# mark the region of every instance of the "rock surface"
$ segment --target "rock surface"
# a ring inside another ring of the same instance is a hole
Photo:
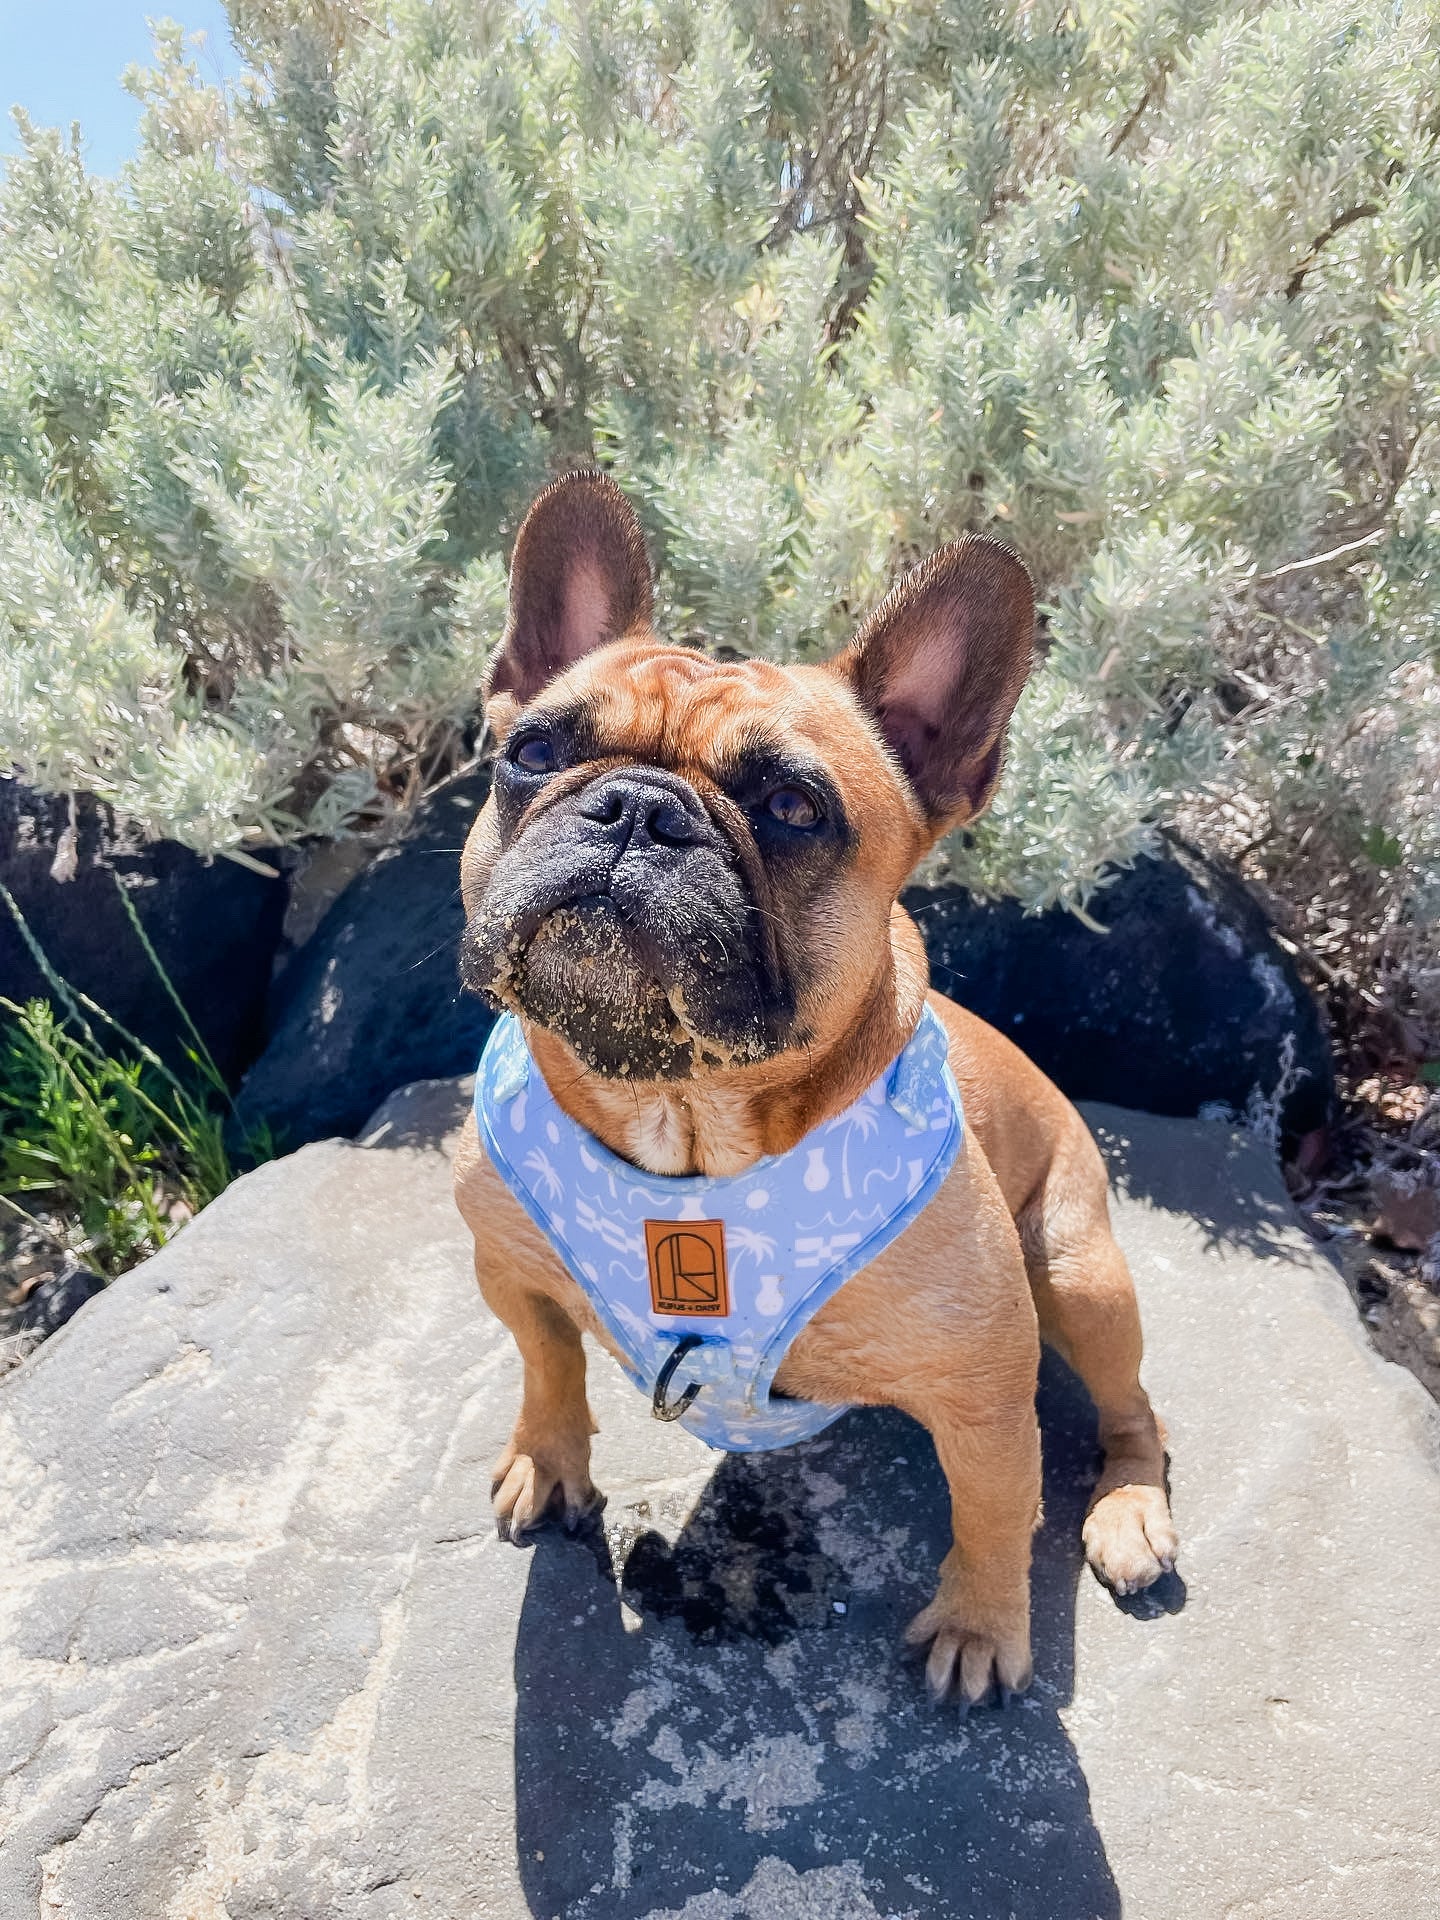
[[[1440,1492],[1432,1406],[1413,1381],[1369,1352],[1338,1277],[1296,1229],[1279,1184],[1256,1149],[1218,1126],[1092,1110],[1119,1182],[1118,1229],[1137,1269],[1149,1340],[1147,1379],[1170,1425],[1183,1574],[1144,1599],[1117,1605],[1080,1565],[1077,1526],[1093,1467],[1091,1418],[1058,1368],[1045,1373],[1046,1522],[1036,1544],[1036,1690],[1007,1715],[932,1709],[898,1635],[932,1579],[946,1532],[944,1492],[927,1436],[900,1416],[861,1412],[788,1454],[725,1459],[655,1422],[607,1361],[593,1367],[606,1528],[517,1550],[494,1539],[486,1485],[518,1396],[517,1358],[477,1298],[438,1140],[462,1111],[463,1092],[438,1086],[391,1101],[365,1146],[330,1141],[246,1177],[158,1257],[91,1303],[0,1389],[0,1757],[0,1914],[70,1920],[880,1920],[1091,1920],[1416,1920],[1440,1910],[1440,1823],[1432,1765],[1440,1743]]]
[[[407,839],[382,852],[344,891],[279,977],[270,1010],[268,1042],[243,1084],[239,1104],[243,1120],[263,1119],[291,1146],[337,1133],[353,1134],[388,1093],[409,1081],[472,1071],[494,1016],[473,996],[460,993],[456,958],[464,920],[458,886],[460,850],[489,788],[487,771],[453,780],[425,802]]]
[[[1254,898],[1233,874],[1173,839],[1162,857],[1144,858],[1119,873],[1089,903],[1098,931],[1062,908],[1026,917],[1014,901],[978,902],[960,889],[915,889],[904,896],[925,936],[935,985],[1013,1038],[1072,1099],[1110,1101],[1158,1113],[1192,1116],[1213,1102],[1244,1115],[1253,1097],[1273,1097],[1288,1054],[1298,1084],[1279,1102],[1282,1133],[1292,1139],[1326,1123],[1334,1100],[1333,1065],[1320,1011]]]
[[[57,970],[129,1029],[173,1060],[183,1060],[187,1039],[172,999],[131,927],[114,884],[118,875],[176,990],[226,1077],[238,1078],[262,1045],[266,997],[285,912],[287,882],[281,873],[271,880],[226,858],[207,861],[173,841],[149,841],[87,795],[77,799],[73,878],[58,881],[51,872],[70,818],[68,802],[0,777],[0,875]],[[15,1001],[51,994],[8,910],[0,903],[0,990]]]

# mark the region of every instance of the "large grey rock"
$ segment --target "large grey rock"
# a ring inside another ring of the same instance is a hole
[[[1008,1717],[930,1708],[898,1635],[932,1579],[945,1534],[945,1497],[927,1436],[897,1415],[858,1412],[808,1446],[754,1460],[719,1457],[655,1422],[606,1361],[594,1367],[607,1530],[517,1551],[493,1538],[486,1473],[514,1411],[518,1363],[476,1295],[436,1136],[455,1122],[463,1096],[443,1086],[392,1101],[368,1146],[330,1141],[247,1177],[154,1261],[89,1304],[0,1390],[4,1613],[0,1626],[0,1914],[70,1920],[551,1920],[875,1920],[879,1916],[1166,1920],[1416,1920],[1439,1911],[1440,1499],[1431,1406],[1414,1382],[1369,1352],[1338,1278],[1295,1228],[1279,1184],[1253,1148],[1214,1126],[1093,1112],[1121,1181],[1118,1229],[1137,1267],[1149,1337],[1148,1378],[1171,1427],[1184,1582],[1119,1606],[1081,1568],[1076,1531],[1094,1461],[1089,1414],[1068,1381],[1046,1371],[1047,1518],[1036,1548],[1037,1687]]]

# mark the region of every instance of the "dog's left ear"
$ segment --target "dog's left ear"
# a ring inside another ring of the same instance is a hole
[[[833,665],[846,679],[900,763],[932,829],[937,833],[974,817],[988,804],[1001,770],[1005,730],[1032,664],[1034,607],[1031,579],[1015,552],[998,542],[973,536],[941,549],[900,581]]]
[[[518,533],[510,567],[509,614],[504,640],[490,663],[486,697],[510,696],[517,707],[530,702],[549,681],[593,649],[649,622],[652,608],[651,577],[639,520],[617,484],[597,471],[575,471],[550,484],[533,502]]]

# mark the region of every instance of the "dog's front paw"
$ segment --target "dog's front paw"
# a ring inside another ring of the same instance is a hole
[[[1098,1576],[1119,1595],[1124,1596],[1146,1589],[1174,1566],[1179,1543],[1164,1491],[1156,1486],[1126,1485],[1114,1489],[1098,1500],[1084,1522],[1083,1539],[1087,1560]]]
[[[520,1543],[527,1534],[551,1518],[559,1518],[568,1530],[574,1530],[589,1513],[604,1503],[589,1476],[588,1448],[570,1457],[563,1448],[546,1448],[528,1452],[512,1442],[496,1464],[492,1484],[492,1499],[500,1538]]]
[[[943,1581],[939,1594],[910,1624],[905,1638],[910,1646],[930,1647],[926,1664],[926,1687],[937,1702],[955,1694],[965,1711],[995,1693],[1002,1705],[1010,1694],[1023,1692],[1033,1680],[1028,1602],[1024,1597],[1014,1607],[986,1615],[946,1590],[948,1583]]]

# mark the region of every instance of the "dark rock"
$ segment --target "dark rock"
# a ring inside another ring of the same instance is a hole
[[[287,902],[285,876],[269,879],[227,858],[207,860],[172,840],[153,841],[89,796],[77,797],[74,877],[58,880],[51,872],[71,818],[68,800],[36,792],[13,780],[0,778],[0,875],[57,972],[104,1007],[114,1018],[174,1062],[183,1061],[187,1036],[172,998],[137,938],[115,888],[118,875],[170,980],[224,1075],[237,1080],[263,1042],[265,1002]],[[0,902],[0,991],[14,1000],[53,996],[10,914]]]
[[[1089,912],[1108,930],[1099,934],[1064,909],[1027,917],[1014,901],[978,902],[960,888],[913,888],[904,897],[925,934],[935,985],[1011,1036],[1074,1099],[1104,1099],[1155,1112],[1189,1116],[1218,1103],[1242,1115],[1254,1096],[1267,1099],[1279,1084],[1289,1046],[1295,1085],[1280,1102],[1283,1135],[1290,1141],[1324,1124],[1334,1098],[1333,1069],[1321,1014],[1255,900],[1236,876],[1175,841],[1163,857],[1142,860],[1097,894]],[[384,853],[345,891],[280,976],[273,1004],[270,1041],[241,1090],[242,1118],[267,1120],[288,1144],[356,1130],[387,1093],[406,1082],[471,1070],[493,1016],[457,986],[456,956],[463,923],[457,859],[489,786],[483,770],[443,787],[421,810],[410,838]]]
[[[272,1001],[269,1042],[243,1083],[238,1103],[242,1124],[264,1119],[287,1145],[356,1131],[389,1092],[410,1081],[472,1070],[494,1017],[482,1003],[459,989],[456,954],[464,920],[459,891],[459,857],[466,835],[488,791],[487,770],[463,776],[437,791],[419,811],[408,838],[383,852],[337,899],[315,932],[282,970]]]
[[[1162,857],[1142,859],[1097,894],[1087,910],[1106,930],[1098,933],[1063,908],[1027,917],[1015,902],[978,902],[960,888],[912,888],[904,898],[925,936],[935,986],[1010,1036],[1071,1098],[1103,1100],[1162,1114],[1191,1115],[1214,1103],[1243,1114],[1253,1095],[1268,1099],[1281,1080],[1288,1047],[1298,1082],[1280,1103],[1283,1135],[1290,1140],[1324,1124],[1334,1099],[1333,1065],[1320,1012],[1253,896],[1236,876],[1173,839]]]
[[[48,1337],[69,1321],[82,1305],[106,1289],[106,1280],[69,1258],[62,1269],[44,1279],[28,1293],[14,1322],[15,1329]]]

